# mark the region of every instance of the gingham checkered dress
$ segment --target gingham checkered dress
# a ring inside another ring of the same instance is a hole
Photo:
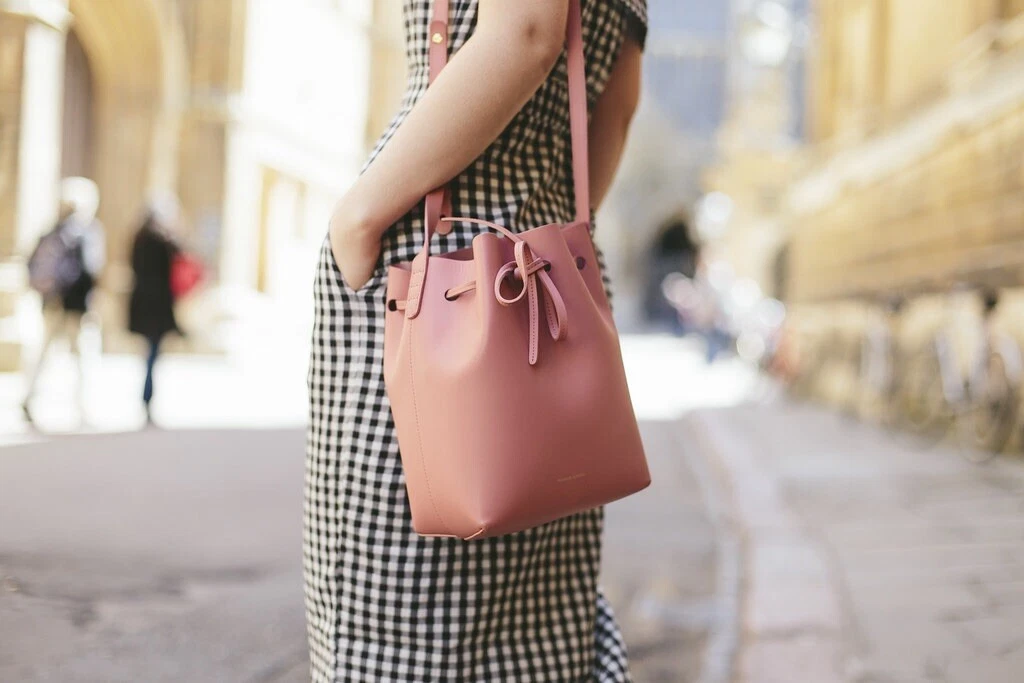
[[[313,680],[386,683],[463,682],[577,682],[622,683],[630,680],[626,651],[611,610],[597,586],[603,516],[597,509],[515,535],[472,542],[420,537],[412,529],[401,463],[383,379],[383,355],[386,265],[414,258],[422,241],[422,205],[386,231],[380,265],[367,285],[355,292],[344,283],[325,241],[315,282],[316,316],[309,376],[311,421],[307,451],[304,551],[305,590]],[[518,230],[574,219],[565,55],[548,79],[496,142],[451,184],[453,214],[488,219]],[[642,34],[646,19],[645,0],[583,0],[583,27],[590,105],[603,90],[621,42],[630,31]],[[430,0],[404,0],[410,83],[400,111],[376,148],[379,152],[427,87]],[[449,49],[453,54],[473,32],[478,0],[452,0]],[[434,252],[468,247],[479,228],[463,222],[449,235],[435,237]]]

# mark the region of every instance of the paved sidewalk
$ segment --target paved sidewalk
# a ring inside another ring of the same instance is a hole
[[[294,430],[189,430],[67,437],[5,448],[0,456],[0,682],[71,681],[78,683],[120,681],[297,683],[307,679],[300,567],[303,432]],[[708,634],[720,616],[715,597],[715,539],[694,477],[678,455],[678,423],[645,423],[644,431],[657,483],[647,491],[608,509],[603,583],[619,615],[631,651],[636,681],[646,683],[679,683],[698,680]]]
[[[30,430],[19,418],[21,377],[0,376],[0,444],[0,519],[0,681],[111,681],[116,680],[291,683],[306,680],[300,570],[300,528],[304,360],[301,352],[254,344],[246,354],[231,359],[169,356],[160,369],[156,418],[166,428],[137,432],[143,418],[137,401],[142,367],[137,357],[107,355],[91,368],[89,434],[79,434],[62,379],[71,369],[66,356],[57,355],[45,374],[36,408],[46,434]],[[721,675],[729,658],[735,579],[727,571],[706,462],[683,449],[690,438],[677,416],[688,407],[733,404],[750,390],[753,378],[741,364],[723,363],[707,369],[692,346],[669,338],[626,338],[626,362],[655,480],[649,491],[608,507],[602,581],[623,626],[637,683],[727,683]]]
[[[741,613],[742,637],[737,680],[747,683],[903,683],[935,681],[946,683],[1020,683],[1024,672],[1024,462],[1006,457],[984,466],[971,465],[949,449],[925,449],[881,431],[811,407],[784,404],[696,411],[684,420],[695,447],[716,469],[733,502],[731,525],[743,540],[744,584]]]
[[[641,426],[653,481],[648,490],[607,507],[602,585],[614,608],[629,649],[633,678],[638,683],[697,683],[706,667],[707,652],[722,621],[728,619],[729,605],[720,600],[717,573],[719,563],[716,532],[701,490],[702,483],[689,462],[680,456],[683,434],[677,421],[642,422]]]
[[[297,430],[231,431],[149,431],[129,434],[66,437],[6,448],[0,454],[0,682],[49,681],[83,683],[123,681],[296,683],[307,679],[301,580],[301,507],[303,434]]]

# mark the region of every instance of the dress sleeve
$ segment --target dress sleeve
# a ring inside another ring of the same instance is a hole
[[[623,7],[626,20],[626,28],[628,37],[634,40],[643,48],[646,40],[648,23],[647,6],[647,0],[618,0]]]

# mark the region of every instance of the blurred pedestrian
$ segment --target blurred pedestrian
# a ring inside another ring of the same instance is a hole
[[[666,226],[649,250],[644,299],[645,314],[649,322],[660,327],[668,327],[677,334],[681,335],[685,333],[685,327],[676,307],[666,299],[664,292],[664,281],[672,274],[680,273],[687,278],[694,277],[698,253],[698,249],[690,236],[690,232],[687,222],[681,218],[677,218]]]
[[[734,340],[730,328],[730,323],[724,300],[726,288],[721,281],[723,276],[720,264],[711,263],[701,256],[697,263],[693,280],[696,302],[694,318],[701,335],[705,342],[705,361],[709,365],[715,362],[722,353],[730,349]]]
[[[62,180],[58,223],[41,237],[28,261],[29,284],[42,296],[45,332],[40,354],[30,374],[23,406],[24,415],[29,422],[33,422],[31,405],[36,393],[41,372],[55,340],[63,337],[67,339],[77,370],[77,401],[80,417],[85,420],[85,372],[80,343],[83,322],[91,309],[94,291],[105,262],[105,240],[103,227],[96,217],[100,200],[98,188],[94,181],[81,177],[72,177]]]
[[[131,255],[134,283],[129,304],[129,330],[145,338],[147,344],[146,371],[142,397],[147,423],[152,423],[151,403],[154,395],[154,369],[159,356],[162,341],[168,333],[180,332],[174,313],[174,295],[172,289],[172,268],[176,257],[181,251],[174,236],[179,214],[176,200],[166,199],[151,205],[135,237]]]
[[[311,421],[307,454],[304,550],[307,617],[313,680],[319,683],[356,679],[384,683],[418,683],[422,681],[595,681],[625,683],[629,678],[626,650],[611,607],[597,587],[603,514],[600,507],[516,534],[470,541],[420,536],[413,529],[395,430],[384,385],[383,356],[387,266],[412,259],[422,249],[424,195],[448,184],[454,214],[494,218],[516,233],[550,222],[570,222],[575,206],[564,49],[569,0],[447,2],[404,2],[413,93],[366,168],[336,206],[315,279],[316,315],[309,376]],[[580,206],[598,207],[615,176],[639,95],[645,0],[588,0],[583,3],[582,28],[587,74],[576,95],[591,95],[589,181],[580,177]],[[457,221],[438,246],[468,246],[485,227]],[[449,49],[454,56],[428,89],[428,63]],[[453,409],[451,439],[473,428]]]

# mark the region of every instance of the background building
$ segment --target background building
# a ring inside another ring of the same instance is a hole
[[[724,118],[727,103],[731,10],[728,2],[706,2],[702,0],[650,0],[648,4],[650,24],[645,55],[643,96],[619,175],[598,222],[597,240],[606,253],[610,274],[615,287],[616,315],[623,327],[644,326],[651,313],[651,299],[660,289],[661,272],[659,252],[666,233],[683,225],[691,240],[693,207],[702,194],[701,176],[704,168],[716,157],[715,135]]]
[[[1016,271],[1023,263],[1019,241],[1024,231],[1024,3],[1019,0],[959,0],[939,4],[916,0],[863,1],[853,2],[821,2],[816,22],[820,38],[815,56],[809,112],[815,150],[805,159],[788,198],[793,244],[793,297],[807,301],[899,290],[916,292],[941,290],[956,282],[997,278],[1005,284],[1018,282]]]
[[[683,249],[696,251],[698,243],[768,291],[806,304],[940,290],[955,280],[1015,282],[1021,229],[1022,19],[1024,0],[955,0],[940,7],[927,0],[651,0],[644,97],[620,177],[599,220],[599,235],[617,291],[617,315],[626,327],[645,323],[663,273],[658,251],[682,234]],[[129,241],[147,196],[168,189],[182,197],[188,240],[212,267],[215,286],[194,309],[202,328],[265,304],[306,300],[309,268],[334,199],[359,169],[371,140],[387,125],[404,85],[400,3],[381,0],[0,0],[0,368],[18,368],[24,341],[31,338],[36,301],[25,293],[23,258],[55,217],[57,180],[64,175],[85,174],[100,184],[111,255],[102,303],[108,347],[116,347],[129,277],[125,262]],[[308,307],[287,306],[300,330]],[[192,344],[220,345],[225,336],[217,332]]]
[[[717,132],[717,159],[704,167],[703,187],[709,194],[707,210],[700,215],[701,231],[710,247],[731,264],[740,276],[755,279],[763,290],[777,296],[783,294],[778,269],[785,235],[780,214],[796,157],[807,140],[806,109],[806,89],[811,6],[809,0],[738,0],[733,3],[732,16],[735,27],[729,53],[729,86],[726,119]]]
[[[792,300],[806,303],[940,292],[957,283],[1017,284],[1021,263],[1020,238],[1024,232],[1024,173],[1024,3],[1019,0],[956,0],[942,4],[921,0],[817,0],[810,15],[806,64],[807,93],[802,100],[803,132],[777,149],[754,155],[750,144],[733,145],[729,135],[722,136],[727,161],[707,174],[706,189],[726,191],[742,209],[732,216],[727,233],[747,236],[754,227],[770,247],[734,260],[770,289],[779,280]],[[756,106],[757,92],[744,95],[754,128],[763,132],[772,125],[770,107]],[[772,89],[782,102],[786,85],[780,82]],[[789,264],[783,275],[773,266]]]
[[[36,301],[25,293],[23,259],[56,216],[58,179],[66,175],[84,175],[95,179],[103,196],[100,217],[107,229],[110,264],[104,277],[103,315],[109,343],[115,344],[130,276],[125,259],[144,204],[154,192],[173,191],[182,199],[187,240],[209,262],[216,285],[207,298],[204,315],[216,317],[255,292],[271,300],[308,289],[310,265],[335,198],[361,166],[369,141],[382,129],[405,83],[399,2],[366,0],[41,0],[0,0],[0,369],[18,368],[25,339],[30,338]]]

